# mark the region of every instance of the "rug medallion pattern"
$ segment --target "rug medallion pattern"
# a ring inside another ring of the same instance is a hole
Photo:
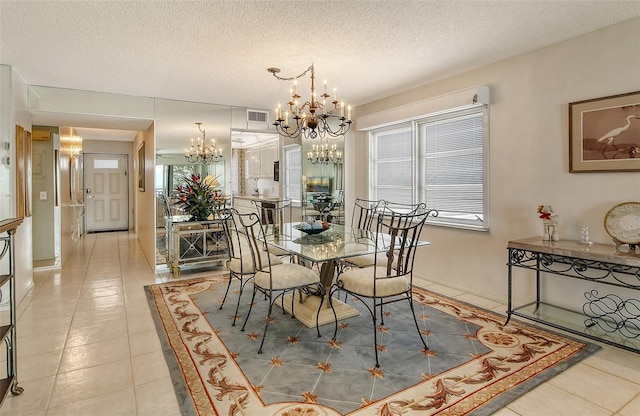
[[[241,325],[230,327],[236,299],[217,310],[226,286],[226,276],[175,281],[146,287],[147,294],[165,349],[165,355],[172,370],[177,395],[188,403],[183,408],[184,414],[243,416],[336,416],[346,414],[352,416],[449,415],[490,414],[518,396],[514,390],[534,387],[545,374],[547,378],[574,362],[586,355],[590,345],[511,320],[506,327],[504,316],[419,288],[414,289],[416,313],[420,321],[435,320],[438,314],[447,314],[473,332],[463,336],[478,346],[450,368],[440,368],[436,365],[424,365],[418,360],[434,360],[447,354],[447,349],[430,340],[432,334],[427,325],[422,330],[430,349],[425,351],[413,326],[411,345],[415,347],[415,356],[393,349],[394,338],[385,338],[394,328],[392,316],[377,328],[390,346],[380,343],[381,368],[374,368],[373,351],[363,362],[369,378],[380,383],[393,376],[393,370],[385,367],[386,357],[404,353],[409,366],[418,367],[416,380],[398,386],[389,381],[392,388],[381,397],[358,397],[359,404],[345,414],[324,403],[320,387],[308,388],[300,383],[299,400],[264,401],[265,387],[249,377],[242,368],[243,359],[254,360],[266,313],[255,309],[249,320],[258,326],[249,326],[245,332],[240,332]],[[322,326],[323,338],[313,340],[317,348],[326,348],[338,360],[343,336],[332,342],[333,325]],[[272,367],[282,367],[287,360],[271,354],[267,341],[261,359]],[[317,373],[329,373],[337,367],[332,360],[318,360]],[[269,330],[277,340],[282,313],[278,310]],[[361,327],[369,344],[363,351],[373,350],[371,321],[368,315],[369,328]],[[294,344],[302,341],[297,335],[282,336],[281,343]],[[341,331],[357,329],[348,322],[341,322]],[[197,299],[215,299],[207,308]],[[238,340],[249,346],[238,352]],[[243,296],[243,301],[250,298],[250,288]],[[225,324],[212,323],[212,315]],[[295,391],[295,377],[289,381]],[[398,305],[408,310],[408,305],[403,302]],[[255,304],[267,302],[259,298]],[[221,338],[223,332],[232,334]]]

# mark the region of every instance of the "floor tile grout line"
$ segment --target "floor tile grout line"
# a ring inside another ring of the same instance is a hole
[[[60,369],[65,352],[71,330],[71,327],[74,321],[81,292],[84,285],[90,262],[88,261],[84,267],[82,283],[75,300],[75,305],[73,311],[72,318],[68,326],[63,347],[56,367],[56,371],[47,400],[47,404],[44,410],[46,415],[52,406],[53,394],[60,375],[65,373],[60,373]],[[64,265],[70,261],[72,257],[78,255],[77,251],[74,251],[67,259]],[[92,239],[90,257],[93,253],[95,243],[95,238]]]
[[[124,275],[122,265],[122,259],[121,250],[123,246],[121,243],[121,237],[127,237],[126,240],[130,241],[131,237],[128,233],[118,232],[117,235],[117,240],[119,249],[117,250],[120,281],[122,286],[121,288],[122,292],[124,312],[127,322],[127,344],[129,352],[129,362],[131,374],[132,386],[132,391],[135,408],[135,414],[138,415],[138,397],[137,397],[133,358],[131,348],[131,338],[129,334],[129,319],[126,295],[124,292]]]

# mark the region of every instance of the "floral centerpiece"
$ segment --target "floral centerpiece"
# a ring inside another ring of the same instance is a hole
[[[207,219],[214,211],[219,204],[221,197],[224,201],[224,196],[220,196],[216,187],[220,185],[216,177],[209,175],[203,179],[198,175],[193,174],[190,176],[184,176],[185,185],[176,187],[178,202],[181,206],[184,212],[190,214],[192,219],[201,220]]]

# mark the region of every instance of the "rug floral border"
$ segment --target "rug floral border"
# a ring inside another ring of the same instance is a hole
[[[472,415],[490,414],[517,397],[513,392],[518,389],[531,388],[593,352],[597,347],[577,340],[521,323],[512,319],[507,327],[503,325],[505,318],[493,312],[419,288],[414,288],[414,300],[481,327],[475,334],[469,334],[492,351],[486,354],[474,357],[465,364],[436,375],[425,375],[422,382],[374,402],[364,404],[348,416]],[[317,398],[310,394],[305,396],[304,401],[266,404],[260,398],[261,386],[252,385],[236,362],[234,354],[229,351],[193,300],[192,295],[211,289],[212,285],[226,281],[226,275],[171,282],[146,287],[152,311],[157,314],[156,325],[160,325],[170,349],[165,349],[165,355],[173,356],[179,372],[184,380],[184,387],[176,384],[176,393],[186,401],[190,396],[193,406],[181,406],[184,414],[244,416],[252,415],[287,416],[341,416],[333,409],[316,403]],[[188,394],[179,394],[178,389],[186,387]]]

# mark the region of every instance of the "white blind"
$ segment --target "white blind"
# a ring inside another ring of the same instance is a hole
[[[443,119],[418,123],[419,141],[423,170],[423,182],[421,199],[429,207],[437,209],[445,216],[449,214],[471,214],[482,218],[484,207],[484,197],[483,180],[484,174],[483,159],[484,132],[483,121],[483,112],[476,110],[476,112]]]
[[[301,166],[301,147],[299,146],[284,147],[284,166],[281,165],[281,169],[284,174],[284,198],[292,200],[290,201],[299,203],[301,200],[302,191],[301,186],[302,171]]]
[[[370,134],[370,199],[382,199],[397,203],[413,203],[424,202],[428,208],[438,210],[438,217],[430,217],[427,221],[434,224],[480,230],[488,230],[487,204],[485,188],[485,153],[488,141],[488,108],[484,106],[475,106],[470,108],[453,109],[449,112],[425,116],[409,121],[400,122],[394,125],[372,130]]]
[[[383,199],[400,203],[412,203],[413,195],[413,167],[412,163],[413,155],[412,137],[411,126],[403,128],[374,133],[374,160],[372,164],[374,181],[373,194],[373,199]]]

